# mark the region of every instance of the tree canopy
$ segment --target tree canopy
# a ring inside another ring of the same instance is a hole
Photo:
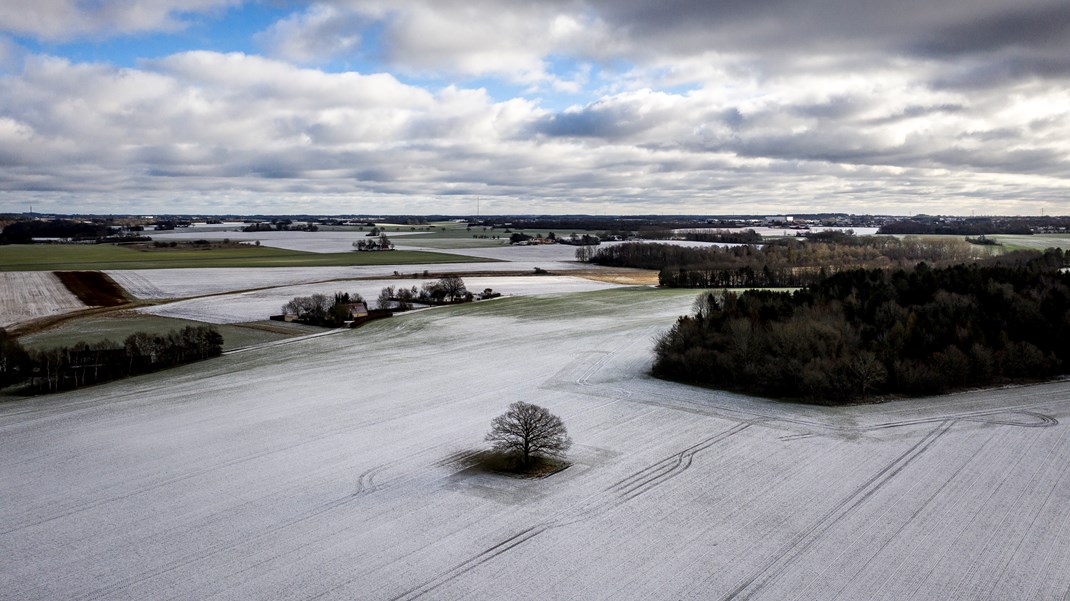
[[[1012,266],[959,265],[935,270],[923,264],[912,270],[853,270],[832,275],[794,293],[763,291],[703,295],[694,315],[682,317],[656,344],[655,376],[770,396],[800,398],[823,403],[843,403],[877,393],[920,395],[939,393],[954,389],[1052,377],[1070,372],[1070,276],[1059,269],[1067,258],[1063,251],[1053,250],[1025,264]]]
[[[491,431],[484,437],[496,450],[518,455],[524,465],[529,464],[534,456],[550,456],[561,457],[571,446],[572,442],[561,419],[540,406],[520,401],[511,404],[506,412],[493,420]]]

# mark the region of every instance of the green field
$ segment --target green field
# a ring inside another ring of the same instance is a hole
[[[104,270],[232,267],[273,267],[395,265],[434,263],[484,262],[488,259],[421,251],[316,253],[280,249],[263,246],[205,249],[165,249],[141,250],[115,245],[49,245],[18,245],[0,246],[0,271],[61,270]]]
[[[68,321],[44,331],[20,337],[19,342],[29,349],[42,349],[60,346],[69,346],[79,342],[91,343],[108,340],[120,343],[133,333],[140,332],[162,334],[188,326],[204,326],[203,322],[135,313],[123,313],[97,317],[91,317]],[[224,338],[223,350],[228,350],[322,331],[322,329],[298,324],[287,324],[271,322],[271,326],[279,331],[275,332],[237,325],[212,325]],[[283,330],[292,330],[288,335]]]
[[[1064,234],[1036,234],[1032,235],[990,235],[989,238],[993,238],[1001,244],[1005,250],[1015,250],[1019,249],[1038,250],[1042,251],[1051,248],[1060,248],[1064,250],[1070,249],[1070,235]]]

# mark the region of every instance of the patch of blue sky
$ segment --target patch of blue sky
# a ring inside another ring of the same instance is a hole
[[[601,84],[597,81],[603,67],[566,56],[552,56],[545,60],[546,78],[535,81],[519,81],[506,75],[494,74],[479,76],[462,76],[454,74],[431,74],[409,75],[397,74],[398,78],[405,83],[431,90],[441,89],[451,85],[466,89],[483,89],[493,102],[502,102],[517,98],[524,98],[534,101],[542,108],[556,112],[575,105],[583,105],[598,99],[597,87]]]
[[[31,53],[62,57],[76,63],[105,63],[121,67],[136,67],[141,59],[154,59],[192,50],[205,50],[221,52],[259,53],[252,37],[289,13],[288,9],[266,5],[244,5],[239,7],[200,14],[186,12],[175,17],[183,26],[173,31],[132,33],[128,34],[92,34],[71,41],[51,42],[16,36],[15,42]]]
[[[358,72],[362,74],[393,73],[400,81],[411,83],[383,63],[384,55],[381,42],[385,25],[381,22],[374,21],[366,24],[360,31],[360,45],[349,52],[338,56],[328,57],[307,66],[331,73]]]

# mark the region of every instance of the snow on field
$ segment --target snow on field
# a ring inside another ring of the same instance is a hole
[[[224,293],[258,288],[293,285],[331,280],[390,276],[396,271],[406,274],[429,272],[435,273],[516,272],[533,272],[534,268],[540,266],[553,272],[566,271],[590,267],[579,263],[530,262],[504,262],[328,267],[226,268],[192,268],[145,270],[117,270],[105,272],[132,295],[141,299],[165,299]]]
[[[846,408],[803,407],[656,381],[647,376],[652,338],[689,307],[693,293],[629,288],[588,294],[522,298],[416,313],[276,348],[240,353],[170,371],[69,393],[0,404],[0,546],[0,599],[760,599],[1064,599],[1070,585],[1070,383],[1064,382]],[[539,403],[562,417],[574,441],[571,468],[542,480],[526,480],[479,472],[464,461],[479,448],[490,421],[515,399]]]
[[[562,244],[555,244],[524,246],[507,244],[498,246],[477,246],[461,248],[438,248],[422,246],[419,240],[408,241],[400,240],[394,244],[400,250],[433,250],[437,252],[457,254],[503,261],[520,262],[539,262],[546,263],[575,261],[576,247]]]
[[[199,240],[220,241],[225,240],[251,242],[259,241],[263,246],[306,252],[323,253],[351,252],[353,242],[366,239],[366,232],[354,231],[320,231],[316,232],[294,231],[276,231],[242,232],[240,227],[221,230],[219,225],[198,229],[186,228],[178,230],[161,232],[150,231],[145,233],[157,241]],[[390,239],[422,232],[388,232]]]
[[[505,261],[530,263],[534,265],[545,265],[557,262],[575,262],[577,247],[565,244],[523,245],[513,245],[507,244],[498,246],[448,247],[422,246],[420,240],[398,242],[397,248],[403,250],[432,250],[436,252],[449,253]],[[665,244],[688,247],[737,246],[732,244],[669,240],[652,240],[644,242],[654,244]],[[612,241],[603,243],[594,249],[626,243],[625,242]]]
[[[143,308],[138,311],[159,316],[194,320],[216,324],[248,322],[267,319],[271,315],[280,313],[283,305],[296,296],[308,296],[318,293],[330,296],[337,292],[359,293],[372,307],[381,290],[386,286],[419,288],[435,279],[416,279],[360,280],[288,286],[235,294],[197,298]],[[619,287],[619,285],[566,276],[500,276],[496,277],[464,277],[467,289],[476,294],[488,288],[505,295],[557,294],[598,290]]]
[[[77,297],[66,288],[53,272],[0,272],[0,327],[7,327],[36,318],[75,311],[86,307]]]

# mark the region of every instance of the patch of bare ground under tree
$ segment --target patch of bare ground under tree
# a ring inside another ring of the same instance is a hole
[[[529,478],[544,478],[564,470],[572,465],[570,462],[559,459],[544,457],[534,457],[526,466],[520,457],[512,454],[489,450],[482,450],[474,452],[465,452],[456,454],[450,458],[450,462],[460,467],[466,472],[472,473],[477,472],[498,474],[512,477]]]

